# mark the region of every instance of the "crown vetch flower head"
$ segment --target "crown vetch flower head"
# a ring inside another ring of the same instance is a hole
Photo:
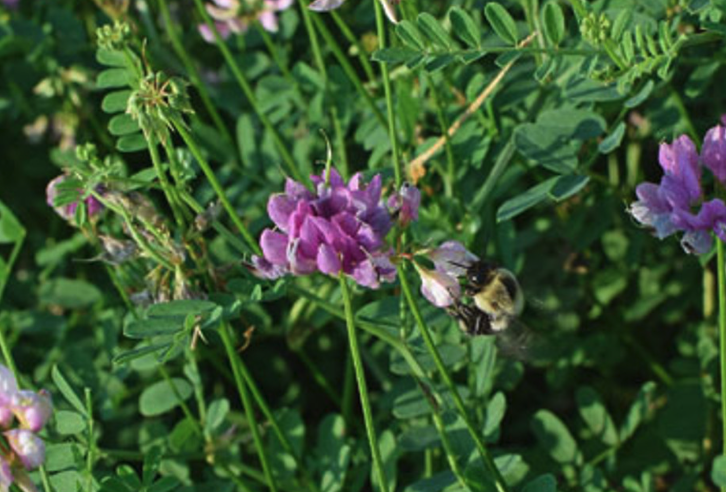
[[[45,458],[45,446],[43,441],[32,431],[25,429],[12,429],[3,433],[11,448],[26,470],[31,471],[35,469],[41,465]]]
[[[232,33],[239,34],[246,32],[251,24],[256,20],[260,22],[264,29],[270,32],[277,32],[278,28],[277,12],[287,9],[292,5],[293,0],[260,0],[256,1],[244,0],[214,0],[204,6],[214,21],[217,30],[222,38],[227,39]],[[215,40],[212,31],[206,24],[200,24],[198,28],[201,35],[208,42],[212,44]]]
[[[267,212],[277,228],[264,230],[259,241],[264,258],[252,257],[252,270],[257,276],[265,278],[276,278],[284,274],[305,275],[318,271],[333,276],[343,272],[361,285],[372,288],[378,288],[381,281],[394,281],[395,269],[390,259],[393,251],[385,247],[384,240],[392,225],[391,216],[381,201],[382,181],[380,175],[376,175],[369,183],[365,183],[361,174],[354,175],[347,184],[334,168],[328,173],[324,172],[319,176],[310,176],[315,188],[314,193],[291,179],[286,180],[284,193],[272,195],[268,201]]]

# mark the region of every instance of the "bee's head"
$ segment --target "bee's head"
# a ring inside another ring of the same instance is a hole
[[[467,269],[467,281],[474,286],[482,286],[489,282],[492,274],[495,270],[494,264],[484,261],[476,261]]]

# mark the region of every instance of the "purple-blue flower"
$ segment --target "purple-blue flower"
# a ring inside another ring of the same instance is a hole
[[[418,221],[418,211],[421,199],[421,193],[416,187],[408,183],[404,183],[396,194],[390,196],[387,205],[393,215],[396,216],[398,221],[402,227],[406,227],[411,222]]]
[[[354,175],[347,184],[335,169],[331,169],[329,175],[311,176],[314,187],[314,192],[288,178],[284,192],[270,196],[267,207],[268,214],[276,227],[264,230],[259,241],[264,257],[252,257],[252,271],[262,278],[276,278],[284,274],[305,275],[319,271],[327,275],[336,276],[341,272],[353,278],[358,284],[372,288],[378,288],[381,281],[392,282],[395,278],[396,270],[390,258],[394,251],[385,245],[385,238],[392,226],[392,217],[381,199],[382,183],[380,175],[376,175],[369,183],[365,183],[361,174]]]
[[[702,169],[700,165],[705,165],[722,185],[726,177],[726,129],[720,125],[708,131],[700,157],[694,143],[685,135],[678,138],[671,144],[664,143],[660,145],[659,161],[664,173],[659,184],[649,183],[642,183],[635,188],[639,200],[630,205],[629,212],[638,222],[652,231],[660,240],[677,232],[683,233],[681,243],[686,253],[701,254],[708,252],[712,245],[712,232],[722,240],[726,240],[726,204],[720,199],[704,200],[701,182]]]

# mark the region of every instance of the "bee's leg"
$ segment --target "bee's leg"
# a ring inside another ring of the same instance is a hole
[[[460,329],[468,335],[472,336],[485,335],[490,335],[495,333],[491,325],[491,320],[488,314],[485,313],[475,307],[457,302],[452,306],[447,308],[447,312],[455,318],[459,323]]]

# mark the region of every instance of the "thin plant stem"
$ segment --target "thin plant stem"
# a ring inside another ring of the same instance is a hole
[[[276,492],[277,488],[275,480],[265,451],[265,447],[260,434],[252,403],[240,370],[240,360],[233,343],[232,338],[229,332],[229,327],[226,323],[222,323],[219,332],[223,342],[234,377],[238,393],[244,408],[257,452],[268,486],[272,492]]]
[[[3,357],[7,366],[11,370],[17,382],[19,376],[17,368],[15,364],[14,359],[10,350],[7,343],[5,333],[5,326],[4,322],[0,328],[0,350],[2,351]]]
[[[216,109],[213,103],[206,87],[200,76],[199,72],[184,48],[180,40],[174,24],[171,18],[166,0],[158,0],[160,9],[171,44],[177,55],[181,60],[185,67],[188,75],[198,92],[207,112],[215,125],[225,139],[234,145],[234,141],[221,116]]]
[[[253,90],[249,82],[224,41],[218,31],[215,24],[207,12],[201,0],[194,0],[196,6],[204,21],[214,35],[216,45],[217,45],[240,87],[244,93],[250,105],[267,131],[269,131],[291,176],[300,182],[304,182],[304,178],[301,172],[296,166],[295,161],[286,144],[277,130],[257,104],[257,100]]]
[[[231,203],[227,197],[223,188],[217,179],[215,174],[205,159],[202,155],[200,150],[190,133],[186,129],[183,123],[173,121],[174,126],[197,161],[199,165],[223,206],[229,215],[232,221],[235,225],[253,251],[257,254],[262,254],[259,246],[245,224],[240,219]]]
[[[379,123],[385,128],[387,124],[385,118],[368,91],[364,86],[358,75],[345,54],[337,44],[334,37],[328,29],[319,15],[312,15],[313,19],[318,32],[321,34],[325,43],[331,50],[344,71],[358,92],[364,99],[372,111]]]
[[[452,197],[454,193],[454,187],[456,180],[456,172],[455,161],[449,135],[447,130],[449,126],[448,118],[446,116],[443,103],[440,98],[437,88],[432,82],[431,77],[428,77],[432,97],[437,110],[437,114],[439,122],[445,141],[445,151],[447,162],[447,175],[444,182],[445,188],[445,196]]]
[[[397,132],[391,85],[387,62],[381,62],[380,64],[386,103],[387,108],[388,130],[392,150],[395,181],[397,189],[401,187],[403,178],[400,165]],[[372,0],[375,7],[375,11],[378,40],[379,49],[385,49],[386,45],[386,29],[382,5],[378,0]]]
[[[171,208],[175,221],[180,228],[184,229],[185,225],[177,194],[169,181],[165,171],[162,165],[158,150],[158,141],[160,140],[153,135],[145,135],[147,140],[149,153],[160,184],[166,198]]]
[[[455,405],[469,432],[486,467],[492,475],[492,479],[498,492],[508,492],[508,487],[489,452],[478,430],[472,421],[454,382],[445,366],[411,290],[403,266],[399,264],[397,268],[399,280],[410,309],[416,321],[425,344],[434,361],[435,365],[452,397]]]
[[[716,237],[717,249],[717,266],[718,272],[717,276],[718,282],[719,306],[719,315],[720,361],[721,395],[722,440],[722,454],[726,456],[726,263],[724,251],[724,242]],[[725,492],[726,487],[722,487],[720,491]]]
[[[383,492],[389,492],[389,487],[383,465],[372,416],[363,365],[358,344],[350,292],[345,276],[341,273],[339,277],[343,300],[351,355],[358,385],[359,395],[364,418],[364,422],[373,460],[373,464],[378,480],[379,489]]]
[[[297,467],[300,471],[308,488],[312,492],[317,492],[318,490],[312,478],[306,469],[300,461],[289,440],[281,428],[278,422],[251,375],[243,360],[239,357],[235,357],[235,363],[239,372],[243,378],[259,408],[265,416],[285,451],[292,456]]]

